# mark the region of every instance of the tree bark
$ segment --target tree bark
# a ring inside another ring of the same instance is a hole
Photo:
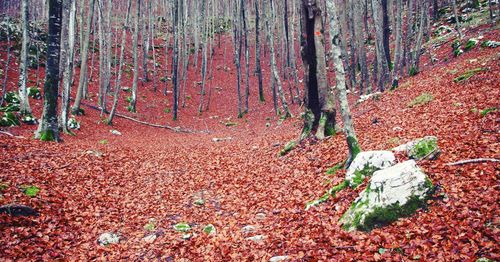
[[[80,70],[79,83],[75,100],[74,104],[72,108],[72,112],[75,116],[80,114],[80,105],[81,101],[85,95],[84,93],[87,85],[88,85],[87,79],[88,65],[88,56],[89,42],[91,27],[92,18],[93,18],[95,0],[90,0],[90,4],[89,13],[87,17],[86,26],[85,33],[84,31],[83,47],[81,47],[81,63]]]
[[[68,127],[68,123],[69,117],[68,117],[71,88],[73,80],[74,58],[75,34],[76,7],[76,0],[69,0],[70,4],[69,7],[68,30],[67,46],[66,67],[63,76],[63,88],[62,95],[61,118],[60,125],[65,133],[69,133]]]
[[[344,126],[344,130],[347,140],[349,152],[349,156],[345,166],[348,167],[352,161],[360,151],[360,149],[355,132],[352,120],[347,98],[345,72],[341,57],[340,42],[341,38],[337,10],[334,0],[327,0],[327,6],[329,15],[330,35],[331,39],[333,60],[335,71],[339,103]]]
[[[372,91],[370,79],[367,62],[367,58],[365,46],[364,44],[365,40],[363,28],[363,18],[362,13],[364,9],[361,0],[354,0],[354,12],[353,17],[354,15],[355,33],[355,39],[356,49],[358,53],[358,62],[360,67],[361,75],[360,90],[360,94],[366,93],[370,93]]]
[[[139,73],[138,52],[139,29],[140,16],[140,12],[141,0],[137,0],[136,3],[136,13],[134,25],[133,48],[133,60],[134,68],[132,88],[132,95],[130,103],[129,111],[134,113],[137,111],[136,107],[137,101],[137,97],[138,77]]]
[[[46,74],[44,89],[44,103],[42,117],[38,129],[35,134],[35,137],[43,141],[60,141],[57,112],[59,80],[59,67],[61,29],[62,7],[62,0],[49,0],[49,14],[48,37],[48,44]]]
[[[130,14],[131,4],[132,0],[128,0],[126,16],[123,26],[123,30],[122,34],[120,50],[120,55],[118,67],[118,72],[117,77],[115,82],[115,86],[113,102],[112,108],[107,120],[107,125],[112,125],[113,121],[117,108],[119,96],[120,88],[121,90],[121,85],[122,69],[124,61],[124,54],[126,42],[126,36],[128,28]]]
[[[379,91],[383,92],[385,89],[385,85],[389,79],[389,67],[387,62],[385,49],[384,44],[383,20],[382,5],[382,0],[372,0],[372,4],[373,14],[376,36],[376,42],[375,40],[376,48],[377,63],[378,81],[377,85]]]
[[[19,84],[18,82],[19,89],[20,111],[21,116],[31,117],[32,113],[29,102],[29,99],[26,85],[28,76],[27,66],[28,50],[28,46],[30,38],[28,32],[29,15],[28,10],[28,0],[22,0],[21,5],[22,40],[21,49],[19,71]]]

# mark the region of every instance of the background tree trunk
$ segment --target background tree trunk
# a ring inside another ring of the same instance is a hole
[[[28,76],[27,66],[28,50],[28,46],[30,38],[28,32],[29,19],[28,6],[28,0],[21,0],[21,16],[22,38],[21,51],[20,55],[19,76],[19,92],[20,108],[20,112],[21,116],[31,117],[32,112],[29,103],[29,99],[26,85]]]

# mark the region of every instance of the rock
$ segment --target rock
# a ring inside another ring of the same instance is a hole
[[[232,140],[232,137],[226,137],[224,138],[212,138],[212,141],[215,142],[227,141]]]
[[[403,128],[402,128],[398,126],[397,126],[392,129],[394,132],[398,132],[403,131]]]
[[[152,234],[150,235],[149,235],[143,238],[143,241],[150,244],[154,242],[156,240],[157,236],[156,234]]]
[[[173,226],[174,230],[180,232],[187,232],[191,230],[191,226],[188,224],[184,222],[180,222],[182,223],[179,223]]]
[[[256,219],[260,220],[264,220],[266,218],[266,214],[264,213],[257,213],[255,217],[256,217]]]
[[[405,144],[399,146],[392,149],[392,151],[397,152],[402,152],[407,154],[411,158],[417,160],[423,159],[436,160],[440,153],[440,150],[437,145],[437,137],[433,136],[427,136],[422,138],[416,139]]]
[[[123,134],[117,130],[110,130],[110,133],[114,135],[120,136]]]
[[[263,235],[257,235],[255,236],[254,236],[246,238],[246,240],[248,240],[258,243],[264,242],[263,241],[266,237]]]
[[[358,154],[351,164],[347,170],[346,175],[346,180],[353,189],[363,182],[365,177],[370,176],[376,171],[395,165],[395,157],[393,153],[389,151],[366,151]]]
[[[270,258],[269,262],[278,262],[288,260],[289,257],[287,256],[275,256],[271,258]]]
[[[374,173],[367,187],[356,199],[349,210],[343,215],[339,222],[343,224],[343,228],[347,230],[369,230],[377,226],[383,225],[394,221],[401,217],[411,215],[420,207],[425,206],[427,198],[429,197],[433,187],[432,183],[427,176],[423,173],[414,160],[404,162]]]
[[[98,243],[102,246],[106,246],[112,244],[118,244],[120,241],[120,236],[116,233],[111,232],[108,232],[101,234],[98,239]]]
[[[245,226],[241,229],[242,233],[246,234],[256,231],[256,227],[251,225],[246,225],[248,226]]]
[[[371,98],[374,100],[380,99],[379,98],[382,93],[381,92],[377,92],[375,93],[365,95],[361,95],[357,102],[357,104],[363,103],[364,102]]]

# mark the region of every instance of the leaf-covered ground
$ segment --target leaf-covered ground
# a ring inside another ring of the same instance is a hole
[[[286,255],[293,260],[420,260],[424,261],[469,260],[485,257],[499,260],[499,165],[492,162],[454,166],[444,164],[464,159],[484,157],[499,158],[499,110],[481,116],[482,109],[499,108],[500,86],[499,49],[478,47],[454,59],[447,43],[433,52],[439,60],[434,66],[424,54],[422,73],[402,80],[399,89],[355,106],[357,95],[350,96],[356,130],[363,150],[388,149],[415,138],[430,135],[437,136],[443,153],[437,161],[423,161],[419,163],[438,188],[427,209],[382,228],[367,232],[344,232],[336,222],[361,190],[344,190],[333,199],[305,212],[305,203],[321,196],[328,188],[342,180],[344,172],[326,176],[326,170],[346,158],[345,137],[341,134],[323,141],[312,141],[301,145],[285,156],[279,158],[278,153],[287,142],[297,138],[301,128],[300,107],[292,106],[295,117],[282,122],[272,111],[272,99],[267,89],[267,103],[257,102],[255,79],[251,83],[250,113],[240,120],[236,118],[235,82],[236,74],[234,67],[224,71],[222,50],[214,59],[213,78],[208,83],[212,91],[210,111],[197,115],[199,91],[189,80],[187,90],[189,96],[177,122],[171,121],[171,114],[163,111],[171,104],[171,97],[153,93],[151,82],[140,87],[138,113],[129,115],[148,122],[179,126],[202,132],[187,134],[145,126],[117,117],[113,127],[102,124],[98,112],[84,106],[87,115],[77,118],[83,125],[74,137],[65,135],[63,144],[37,142],[31,138],[36,126],[26,126],[4,129],[18,137],[0,134],[0,204],[23,204],[37,209],[41,216],[24,218],[0,214],[0,259],[61,260],[133,260],[154,259],[187,261],[268,260],[271,256]],[[121,236],[121,243],[102,247],[96,241],[103,232],[118,232]],[[487,39],[499,39],[498,31],[484,26],[466,34],[472,36],[482,35]],[[179,222],[190,223],[192,237],[187,240],[172,227]],[[409,107],[411,100],[424,93],[432,94],[433,100],[426,104]],[[485,70],[460,83],[455,83],[454,79],[469,70],[481,67]],[[94,77],[90,87],[91,97],[86,103],[95,104],[98,79]],[[41,189],[35,196],[28,197],[21,189],[33,185]],[[9,89],[15,89],[17,73],[14,69],[9,76]],[[30,100],[36,116],[40,116],[41,100]],[[218,232],[214,235],[206,235],[202,228],[212,223]],[[153,232],[158,236],[152,244],[142,239]],[[119,110],[125,114],[127,103],[121,99]],[[263,240],[255,242],[246,238],[261,235]],[[198,82],[198,75],[192,71],[188,78]],[[248,225],[255,226],[251,233],[241,229]],[[112,128],[121,131],[122,136],[111,135]],[[155,219],[154,226],[144,226]],[[194,204],[202,198],[203,205]],[[226,126],[229,121],[237,125]]]

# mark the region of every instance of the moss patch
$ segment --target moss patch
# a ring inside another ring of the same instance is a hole
[[[469,79],[476,74],[483,71],[485,71],[488,69],[481,68],[477,68],[475,69],[474,69],[467,71],[461,75],[455,78],[454,81],[456,83],[460,83],[465,81]]]
[[[24,194],[30,197],[35,197],[38,193],[40,190],[41,189],[33,185],[23,185],[22,187],[21,185],[21,190],[22,190]]]
[[[410,151],[409,154],[410,158],[415,159],[421,159],[426,157],[430,155],[438,150],[437,141],[437,139],[423,139],[417,143]]]
[[[432,94],[428,93],[424,93],[422,94],[411,101],[408,105],[409,109],[410,108],[427,104],[434,100],[434,98]]]
[[[279,153],[279,156],[283,156],[287,154],[295,148],[297,144],[296,143],[295,141],[291,141],[287,143],[284,147]]]

